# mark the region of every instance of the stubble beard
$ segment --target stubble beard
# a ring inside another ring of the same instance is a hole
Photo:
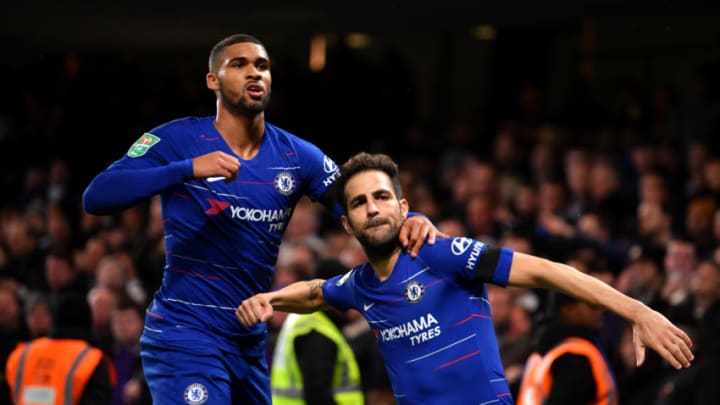
[[[254,116],[264,112],[269,104],[270,98],[270,91],[266,91],[264,99],[258,101],[250,99],[242,94],[234,91],[228,90],[220,83],[219,88],[219,92],[222,102],[233,114],[249,116]]]
[[[371,258],[384,258],[389,256],[396,249],[400,246],[399,239],[400,226],[393,226],[391,230],[383,237],[379,237],[371,236],[366,233],[355,233],[356,237],[363,247],[367,256]]]

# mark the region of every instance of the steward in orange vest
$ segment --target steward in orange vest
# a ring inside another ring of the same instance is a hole
[[[10,355],[6,364],[6,376],[14,403],[20,405],[53,405],[110,404],[112,389],[116,382],[115,371],[111,359],[100,350],[90,345],[87,340],[91,325],[90,309],[84,296],[74,294],[61,297],[53,310],[53,327],[49,336],[19,344]]]
[[[550,405],[554,404],[599,405],[618,405],[616,384],[609,365],[600,348],[593,343],[602,324],[603,310],[565,296],[555,299],[556,318],[540,330],[537,351],[528,357],[516,401],[516,405]]]

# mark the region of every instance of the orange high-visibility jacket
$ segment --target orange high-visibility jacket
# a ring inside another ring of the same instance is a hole
[[[590,364],[596,387],[596,400],[591,404],[596,405],[617,405],[617,393],[616,386],[608,365],[605,359],[597,347],[586,339],[571,337],[549,351],[543,357],[538,353],[533,353],[529,358],[526,364],[523,378],[520,387],[516,405],[540,405],[546,401],[553,383],[551,372],[552,363],[559,357],[565,354],[583,355],[587,358]]]
[[[89,345],[86,341],[73,339],[54,339],[43,337],[29,342],[19,344],[10,355],[6,364],[6,375],[14,403],[18,405],[74,405],[79,403],[85,388],[98,365],[103,360],[108,362],[110,371],[111,385],[115,385],[116,379],[113,363],[102,351]]]

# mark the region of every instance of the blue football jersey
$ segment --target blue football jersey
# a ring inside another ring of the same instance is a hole
[[[354,309],[360,311],[368,321],[376,337],[399,404],[513,404],[500,357],[485,286],[486,282],[505,286],[508,280],[513,251],[507,248],[495,249],[481,242],[467,238],[441,238],[433,245],[424,245],[415,260],[403,250],[389,278],[381,282],[369,264],[358,266],[347,273],[329,280],[324,284],[323,291],[326,302],[341,310]]]
[[[237,319],[233,311],[241,301],[257,293],[269,290],[282,237],[297,201],[305,194],[315,202],[339,175],[338,166],[316,146],[268,123],[257,155],[251,160],[240,159],[241,167],[237,178],[227,184],[223,177],[193,179],[191,159],[218,150],[235,155],[213,124],[213,118],[189,117],[172,121],[150,131],[133,144],[126,155],[111,165],[102,175],[116,180],[129,173],[135,173],[121,189],[93,190],[96,201],[86,202],[97,210],[108,210],[160,192],[165,230],[166,260],[162,283],[147,311],[144,336],[168,342],[174,340],[195,341],[199,351],[206,342],[237,353],[240,342],[244,354],[261,355],[265,351],[266,325],[260,324],[248,330]],[[99,177],[90,187],[103,187],[103,176]],[[142,179],[137,181],[139,172],[144,174]]]

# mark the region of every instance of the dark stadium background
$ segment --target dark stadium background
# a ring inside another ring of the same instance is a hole
[[[716,73],[720,50],[719,6],[688,2],[632,2],[600,0],[546,2],[428,1],[301,2],[289,1],[250,2],[221,0],[208,3],[192,1],[124,1],[14,2],[5,4],[0,15],[0,40],[4,47],[0,61],[0,161],[3,184],[15,184],[24,164],[45,161],[52,155],[70,156],[79,180],[85,180],[121,154],[142,132],[173,117],[214,113],[213,96],[204,86],[207,54],[211,45],[228,34],[248,31],[265,41],[274,60],[274,88],[268,119],[322,145],[339,160],[360,149],[382,149],[393,152],[410,144],[419,153],[430,153],[436,145],[421,145],[429,140],[408,139],[408,128],[420,126],[440,135],[459,120],[470,119],[481,137],[491,136],[499,121],[517,111],[518,92],[528,85],[539,88],[548,119],[571,124],[580,130],[604,120],[600,113],[576,100],[588,91],[600,106],[615,96],[611,90],[623,85],[644,89],[661,82],[680,89],[689,89],[699,70]],[[308,68],[309,42],[315,33],[329,36],[327,64],[323,72],[311,73]],[[354,50],[345,46],[346,35],[353,33],[370,34],[370,47]],[[31,93],[44,109],[34,117],[18,116]],[[583,64],[593,72],[591,80],[582,80],[580,73]],[[494,39],[481,39],[484,25],[494,30]]]

